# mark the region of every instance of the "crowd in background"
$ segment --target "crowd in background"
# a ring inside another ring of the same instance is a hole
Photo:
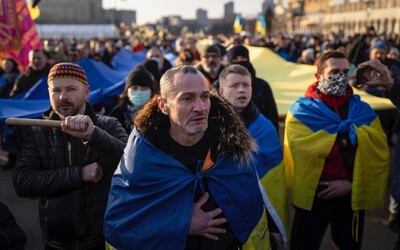
[[[2,60],[0,75],[2,81],[0,89],[0,98],[11,98],[28,90],[41,78],[47,76],[51,67],[60,62],[71,62],[76,63],[87,57],[105,64],[113,68],[112,60],[114,55],[123,48],[135,52],[146,51],[146,59],[139,65],[133,68],[126,80],[124,91],[120,95],[116,96],[109,107],[95,107],[97,112],[117,117],[129,134],[133,126],[132,120],[138,110],[155,94],[159,92],[159,82],[161,75],[174,65],[192,65],[199,69],[204,66],[204,61],[216,56],[222,59],[216,70],[216,77],[225,65],[243,62],[233,61],[228,49],[233,45],[256,46],[269,48],[287,61],[311,65],[317,65],[319,56],[328,51],[337,50],[344,53],[355,69],[359,64],[371,59],[379,59],[393,71],[400,70],[400,35],[396,33],[386,34],[377,34],[373,27],[367,27],[362,34],[345,34],[332,32],[326,35],[320,34],[312,34],[284,35],[260,37],[247,37],[218,35],[206,37],[177,37],[172,35],[147,37],[113,38],[76,39],[72,38],[56,39],[42,39],[43,49],[34,50],[30,52],[30,67],[24,72],[20,72],[15,61],[11,59]],[[3,126],[2,131],[2,149],[8,152],[9,161],[1,167],[4,169],[13,168],[19,148],[18,142],[23,132],[12,126]],[[388,137],[388,144],[392,143],[392,134],[398,133],[400,129],[398,116],[396,110],[378,111],[382,125]],[[198,51],[196,45],[199,40],[204,38],[208,39],[208,43],[215,47],[208,47],[208,51]],[[165,54],[174,54],[177,58],[175,62],[170,62],[165,58]],[[266,115],[276,127],[278,116],[275,114],[270,116]],[[248,52],[244,51],[236,52],[235,56],[244,56],[249,61]],[[218,86],[212,78],[207,77],[209,81],[210,87]],[[211,69],[205,69],[205,74],[212,75]],[[396,210],[393,204],[389,211],[394,214]],[[400,166],[400,160],[396,159],[396,164]],[[400,146],[400,140],[396,145]],[[259,79],[265,81],[269,79]]]

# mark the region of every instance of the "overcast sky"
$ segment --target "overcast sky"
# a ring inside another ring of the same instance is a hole
[[[103,7],[107,9],[116,7],[118,9],[132,9],[137,11],[136,21],[140,26],[148,22],[154,22],[163,16],[172,15],[181,15],[184,19],[195,18],[197,8],[207,9],[209,18],[222,18],[224,11],[224,4],[230,1],[228,0],[103,0]],[[235,13],[241,13],[243,17],[247,18],[252,17],[256,17],[259,12],[261,12],[263,0],[234,0],[234,9]]]

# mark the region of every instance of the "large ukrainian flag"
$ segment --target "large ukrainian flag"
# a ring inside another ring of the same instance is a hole
[[[342,120],[320,100],[302,97],[296,100],[290,109],[286,118],[286,127],[284,143],[284,161],[287,179],[292,191],[292,203],[296,206],[310,211],[325,161],[335,141],[338,132],[349,132],[352,145],[357,143],[357,151],[355,157],[352,186],[352,207],[353,211],[380,207],[384,205],[389,167],[389,151],[385,135],[376,114],[369,105],[361,101],[359,95],[354,95],[349,100],[349,110],[347,120]]]

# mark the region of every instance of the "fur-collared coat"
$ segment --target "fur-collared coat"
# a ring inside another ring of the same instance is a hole
[[[218,156],[215,165],[203,172],[199,166],[195,174],[181,163],[152,144],[158,134],[161,126],[168,126],[170,119],[158,109],[156,96],[140,111],[135,120],[135,128],[131,134],[125,151],[118,168],[113,177],[108,204],[105,215],[105,235],[107,243],[115,249],[155,249],[161,247],[165,249],[184,249],[187,238],[193,207],[195,190],[205,179],[210,193],[227,219],[237,239],[243,244],[249,239],[250,235],[257,226],[259,235],[265,235],[266,225],[260,226],[259,222],[265,215],[262,198],[259,189],[256,171],[252,163],[252,156],[256,149],[256,144],[232,107],[217,96],[211,96],[211,107],[209,117],[209,129],[218,130],[217,136],[213,137],[216,143],[215,152]]]

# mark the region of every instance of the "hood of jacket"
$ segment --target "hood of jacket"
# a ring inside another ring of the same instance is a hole
[[[252,161],[252,155],[257,149],[257,144],[251,136],[244,125],[239,116],[231,106],[220,97],[214,94],[210,94],[211,106],[208,121],[208,129],[211,129],[216,135],[213,143],[216,143],[215,152],[218,156],[222,153],[229,153],[233,155],[234,159],[238,160],[243,164],[250,164]],[[159,96],[157,95],[152,98],[139,112],[134,121],[137,130],[148,140],[153,143],[155,136],[157,136],[161,126],[170,126],[169,117],[159,110],[157,100]]]

